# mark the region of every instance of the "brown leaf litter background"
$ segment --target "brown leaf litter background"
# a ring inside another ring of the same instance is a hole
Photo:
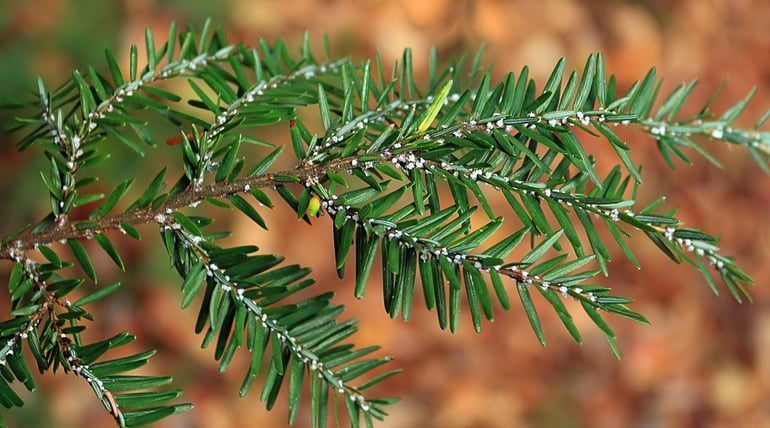
[[[287,257],[288,261],[313,267],[319,290],[336,290],[338,302],[348,305],[348,316],[360,318],[359,345],[380,344],[404,372],[371,392],[403,399],[379,427],[751,427],[770,426],[770,277],[765,259],[770,246],[770,181],[743,150],[703,141],[725,166],[723,171],[691,152],[695,165],[668,170],[650,138],[629,133],[633,159],[644,165],[645,184],[638,199],[643,204],[665,194],[687,224],[722,237],[720,244],[756,282],[753,304],[737,304],[724,289],[718,298],[692,268],[672,264],[646,238],[635,236],[632,245],[644,268],[637,272],[617,249],[610,276],[596,281],[614,285],[616,293],[638,299],[633,307],[651,319],[651,327],[609,316],[624,360],[616,362],[596,327],[575,307],[574,315],[586,341],[582,347],[572,340],[548,307],[540,305],[549,346],[540,348],[515,297],[512,312],[497,310],[495,322],[484,324],[482,334],[474,334],[466,315],[457,335],[438,330],[434,314],[424,311],[417,296],[412,320],[391,320],[384,314],[377,279],[371,282],[366,299],[355,301],[349,279],[337,280],[330,254],[331,236],[328,216],[317,220],[312,228],[293,219],[282,205],[264,214],[271,231],[265,232],[238,216],[220,218],[219,227],[233,230],[236,242],[248,242]],[[228,29],[231,41],[284,38],[290,46],[298,47],[307,29],[317,43],[328,33],[335,54],[369,59],[379,48],[387,64],[400,57],[403,48],[412,47],[418,79],[425,76],[429,47],[436,45],[445,61],[486,43],[485,64],[493,65],[497,78],[528,64],[541,87],[559,57],[566,56],[570,68],[581,68],[588,53],[601,50],[622,88],[641,78],[653,65],[664,78],[663,93],[697,77],[701,82],[685,113],[695,113],[722,81],[729,80],[716,105],[717,111],[739,100],[756,84],[759,93],[740,123],[750,127],[770,104],[770,7],[761,0],[600,1],[554,0],[532,1],[371,0],[229,1],[225,2],[140,0],[120,2],[36,0],[2,2],[0,13],[0,95],[21,95],[40,74],[53,87],[75,68],[103,64],[103,48],[112,47],[124,59],[132,42],[142,46],[144,28],[150,26],[160,41],[172,20],[199,25],[207,15]],[[123,291],[94,311],[97,318],[90,333],[95,340],[126,330],[138,336],[135,351],[158,347],[160,351],[141,372],[173,376],[196,409],[153,425],[159,427],[280,427],[286,425],[285,399],[279,399],[276,410],[268,413],[258,399],[258,386],[244,400],[237,397],[246,358],[237,359],[224,375],[217,372],[211,349],[200,350],[200,336],[193,335],[194,309],[179,313],[178,281],[169,273],[153,227],[143,227],[144,245],[120,241],[130,273],[121,275],[94,251],[102,284],[123,280]],[[38,378],[39,392],[24,395],[28,407],[3,412],[11,427],[55,426],[60,427],[110,426],[111,418],[94,399],[88,386],[70,376],[48,375]],[[3,236],[45,213],[47,202],[35,154],[15,154],[13,136],[2,136],[0,167]],[[170,148],[123,167],[126,174],[154,176]],[[309,426],[309,398],[305,396],[296,427]],[[594,152],[601,161],[614,161],[607,145],[597,144]],[[281,142],[288,134],[278,128],[274,138]],[[2,263],[0,274],[7,278],[10,263]],[[0,111],[5,122],[12,112]]]

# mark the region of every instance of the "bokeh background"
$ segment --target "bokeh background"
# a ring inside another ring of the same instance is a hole
[[[650,318],[650,327],[611,317],[623,360],[616,361],[596,328],[577,309],[574,314],[586,341],[578,346],[546,307],[540,306],[549,346],[540,348],[520,308],[502,312],[477,335],[466,319],[457,335],[438,330],[434,314],[417,308],[410,321],[390,320],[384,313],[375,280],[365,300],[353,300],[351,284],[336,278],[330,253],[331,237],[328,217],[307,228],[280,208],[264,214],[272,232],[265,233],[239,217],[220,219],[240,239],[286,256],[289,261],[311,266],[322,290],[337,290],[338,298],[360,322],[359,344],[380,344],[405,372],[376,389],[377,395],[402,397],[381,427],[770,427],[770,277],[766,256],[770,248],[770,181],[742,150],[704,142],[727,167],[723,171],[692,155],[696,165],[667,169],[650,139],[637,136],[629,141],[635,161],[643,163],[646,183],[638,199],[645,204],[663,193],[687,223],[723,237],[722,245],[756,281],[753,304],[737,304],[723,288],[721,297],[713,296],[701,276],[688,267],[673,265],[649,242],[637,236],[632,244],[644,268],[638,272],[619,256],[611,265],[611,278],[597,281],[617,286],[616,293],[637,298],[634,308]],[[139,0],[106,2],[98,0],[0,1],[0,95],[20,97],[41,77],[52,87],[88,63],[104,69],[103,52],[108,46],[125,60],[130,44],[142,45],[144,29],[150,26],[161,40],[172,20],[199,27],[207,16],[227,29],[232,41],[285,38],[289,45],[298,47],[306,30],[318,41],[328,33],[334,54],[368,58],[379,48],[387,64],[398,58],[405,47],[413,48],[416,72],[425,74],[429,48],[436,45],[446,60],[486,43],[485,64],[493,64],[496,77],[529,64],[533,76],[543,83],[558,57],[567,57],[571,68],[581,68],[588,53],[600,50],[623,88],[655,66],[664,77],[663,92],[697,77],[701,82],[686,113],[695,113],[722,81],[728,82],[715,105],[717,110],[737,101],[756,85],[759,93],[740,124],[750,126],[770,105],[770,8],[764,0],[597,1],[557,0],[528,1],[374,0],[227,1]],[[119,241],[130,271],[124,275],[99,259],[102,285],[121,279],[124,289],[95,311],[98,321],[89,332],[95,340],[126,330],[138,336],[135,351],[155,347],[162,350],[142,373],[172,374],[196,407],[192,412],[157,423],[156,427],[285,427],[286,411],[281,399],[273,412],[266,412],[255,389],[246,399],[237,398],[243,358],[224,374],[218,374],[210,349],[200,350],[200,337],[192,333],[195,311],[179,312],[178,280],[170,273],[152,227],[143,228],[144,244]],[[12,427],[107,427],[112,421],[94,400],[89,387],[71,376],[39,377],[39,392],[24,395],[28,406],[2,413]],[[44,187],[39,178],[39,153],[15,153],[16,135],[2,135],[0,142],[0,229],[3,236],[44,214],[47,205]],[[174,154],[165,146],[144,158],[107,165],[110,175],[150,177]],[[309,425],[307,399],[295,426]],[[0,118],[5,123],[15,112],[0,109]],[[0,274],[6,276],[10,265],[0,263]]]

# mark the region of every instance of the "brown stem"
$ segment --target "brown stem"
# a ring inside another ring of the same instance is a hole
[[[320,166],[301,165],[291,170],[278,173],[271,173],[253,177],[242,177],[229,182],[214,183],[200,187],[190,186],[183,191],[170,197],[166,202],[156,209],[148,207],[127,212],[110,215],[94,220],[75,221],[65,224],[58,224],[46,230],[24,233],[4,244],[0,251],[0,259],[14,259],[14,255],[33,249],[38,245],[44,245],[64,240],[90,237],[95,234],[110,230],[119,230],[122,223],[136,225],[157,222],[156,217],[200,202],[206,197],[221,197],[244,192],[248,188],[262,188],[275,186],[282,183],[275,178],[280,175],[296,177],[301,183],[316,180],[329,170],[333,171],[350,168],[350,159],[337,159]]]

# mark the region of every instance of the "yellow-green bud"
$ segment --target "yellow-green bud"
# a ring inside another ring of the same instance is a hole
[[[308,206],[306,210],[306,214],[310,216],[318,216],[321,206],[321,198],[317,195],[313,195],[310,201],[309,200]]]

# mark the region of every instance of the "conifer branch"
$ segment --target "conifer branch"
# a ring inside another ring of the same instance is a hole
[[[26,343],[40,372],[62,368],[91,384],[95,397],[118,426],[140,426],[192,408],[190,404],[173,404],[182,391],[159,389],[172,381],[167,377],[123,375],[147,362],[154,350],[107,361],[104,353],[135,340],[126,332],[86,345],[80,334],[94,318],[85,307],[110,296],[121,284],[101,285],[72,303],[67,296],[87,281],[96,284],[99,275],[82,240],[93,239],[123,271],[126,267],[108,232],[119,231],[139,240],[138,226],[156,224],[173,268],[179,273],[182,310],[200,302],[195,328],[205,347],[212,345],[221,371],[226,370],[238,350],[252,353],[240,391],[243,397],[257,381],[262,383],[261,400],[271,409],[286,382],[290,423],[296,420],[304,384],[309,386],[313,426],[327,426],[330,408],[338,425],[343,404],[353,427],[383,419],[394,398],[378,398],[368,390],[399,371],[382,369],[391,357],[372,357],[378,346],[356,347],[345,341],[356,333],[356,320],[338,321],[345,308],[332,304],[332,293],[299,298],[297,293],[314,285],[310,269],[283,263],[283,256],[257,253],[257,245],[223,248],[216,243],[226,232],[210,232],[211,217],[191,215],[201,203],[238,210],[260,227],[268,228],[260,212],[281,197],[297,217],[315,225],[322,214],[332,226],[335,268],[342,278],[348,263],[355,264],[354,296],[363,299],[379,255],[385,309],[391,317],[410,318],[418,287],[441,328],[457,332],[461,311],[467,308],[476,331],[495,316],[494,305],[510,310],[510,293],[517,295],[539,344],[547,344],[534,298],[543,298],[578,343],[583,340],[563,299],[575,299],[618,354],[614,332],[603,314],[613,314],[647,324],[647,318],[631,309],[632,299],[614,294],[612,289],[587,283],[598,274],[610,275],[610,238],[633,265],[641,267],[631,249],[633,233],[643,234],[669,259],[694,266],[716,294],[718,276],[738,302],[750,298],[746,288],[753,280],[716,246],[717,237],[683,223],[662,197],[646,205],[636,199],[644,177],[630,154],[637,143],[622,141],[614,129],[623,125],[655,140],[665,161],[673,168],[675,158],[689,164],[688,148],[719,164],[699,140],[724,142],[744,147],[763,170],[770,171],[770,133],[762,130],[767,113],[749,130],[734,126],[754,92],[717,117],[706,104],[694,118],[678,118],[695,84],[681,85],[660,103],[654,69],[622,95],[606,72],[602,54],[590,55],[581,71],[565,75],[565,60],[558,61],[541,91],[524,69],[497,82],[480,68],[481,52],[468,68],[464,61],[440,71],[434,50],[426,89],[414,82],[409,49],[393,68],[384,67],[380,58],[358,63],[346,58],[315,59],[307,38],[297,55],[282,42],[259,42],[258,48],[231,44],[207,23],[200,35],[171,26],[168,41],[156,47],[154,35],[147,30],[145,64],[140,67],[137,47],[131,48],[128,70],[121,70],[113,54],[106,52],[106,75],[91,65],[51,92],[40,79],[34,100],[9,104],[30,116],[17,118],[9,128],[25,132],[18,149],[42,152],[47,161],[40,194],[49,198],[51,211],[39,222],[1,239],[0,259],[14,263],[8,282],[11,311],[0,327],[0,404],[9,408],[25,405],[10,384],[18,380],[29,391],[35,387],[22,346]],[[92,165],[107,161],[112,142],[124,145],[139,155],[158,145],[146,116],[171,122],[180,132],[167,143],[180,145],[181,173],[172,187],[166,187],[167,168],[160,169],[135,202],[124,200],[135,179],[124,180],[107,195],[92,192]],[[614,166],[601,178],[583,139],[587,134],[608,144],[616,155]],[[249,137],[246,130],[285,123],[285,140],[277,147]],[[187,101],[160,83],[181,78],[195,95]],[[255,160],[241,155],[241,146],[250,142],[271,148]],[[288,146],[296,167],[277,172],[272,166]],[[492,241],[505,222],[517,231]],[[76,263],[83,278],[62,271]],[[317,107],[318,123],[302,120]],[[76,217],[78,206],[90,208],[88,216]],[[64,256],[56,243],[67,244],[68,256]]]

